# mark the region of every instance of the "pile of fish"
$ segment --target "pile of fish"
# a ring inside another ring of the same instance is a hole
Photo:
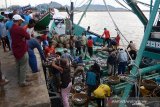
[[[85,65],[92,65],[96,62],[99,66],[100,64],[100,67],[106,67],[107,65],[107,59],[102,59],[102,58],[97,56],[93,56],[92,59],[93,60],[87,61],[86,60]]]

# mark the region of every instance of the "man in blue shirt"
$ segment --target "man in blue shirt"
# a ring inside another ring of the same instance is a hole
[[[6,44],[7,44],[10,51],[10,47],[9,42],[7,36],[7,31],[5,25],[5,19],[4,21],[5,17],[1,15],[0,16],[0,40],[2,41],[4,52],[6,52]]]
[[[67,62],[70,66],[70,64],[73,60],[73,57],[68,53],[67,49],[64,49],[64,52],[61,57],[65,59],[67,59],[68,62]]]
[[[10,45],[11,48],[11,42],[10,29],[11,29],[13,24],[13,19],[12,21],[13,14],[11,13],[9,14],[8,15],[9,19],[6,23],[7,35]]]

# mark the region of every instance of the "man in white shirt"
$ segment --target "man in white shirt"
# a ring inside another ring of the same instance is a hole
[[[85,34],[86,33],[82,33],[82,38],[81,42],[83,47],[83,52],[85,52],[87,43],[87,38]]]
[[[136,46],[133,42],[134,41],[130,41],[129,45],[128,45],[127,49],[130,49],[129,53],[132,59],[135,60],[137,55],[137,51]]]

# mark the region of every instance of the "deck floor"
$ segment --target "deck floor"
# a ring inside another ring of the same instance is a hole
[[[11,52],[5,52],[5,54],[2,50],[2,46],[0,46],[0,58],[2,62],[2,72],[8,80],[10,80],[9,84],[3,87],[5,88],[0,87],[0,107],[50,107],[50,101],[45,81],[43,72],[41,66],[39,67],[41,71],[38,74],[38,78],[33,80],[31,86],[23,87],[19,87],[18,83],[17,82],[17,73],[15,64],[15,60],[14,56],[9,53]],[[38,57],[37,59],[39,60],[38,62],[39,64],[37,65],[40,65],[40,61]],[[32,72],[28,73],[31,74],[31,73]],[[3,89],[5,90],[2,90]]]

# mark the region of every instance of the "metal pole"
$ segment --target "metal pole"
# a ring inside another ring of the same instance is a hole
[[[151,13],[151,16],[147,25],[144,35],[143,39],[141,43],[141,45],[136,58],[135,63],[138,67],[140,63],[141,62],[142,56],[146,46],[149,36],[151,32],[154,21],[159,7],[160,1],[160,0],[156,0],[154,5],[153,10]],[[120,103],[119,107],[124,107],[125,105],[126,104],[122,101],[126,101],[129,95],[130,91],[132,87],[132,86],[131,84],[127,84],[127,87],[126,85],[125,90]],[[137,67],[135,66],[134,66],[131,72],[133,73],[131,74],[136,74],[137,71]]]
[[[90,0],[90,1],[82,15],[77,25],[78,25],[82,22],[81,21],[83,18],[90,5],[92,1],[93,0]]]
[[[71,10],[70,8],[71,11],[70,18],[72,22],[73,25],[74,19],[74,4],[75,3],[71,2]]]
[[[74,18],[74,4],[75,3],[71,2],[71,6],[70,11],[71,12],[70,15],[71,22],[72,22],[71,35],[73,35],[74,29],[73,30]]]
[[[131,7],[133,11],[141,21],[142,22],[144,26],[146,26],[148,22],[148,20],[141,10],[138,6],[136,2],[133,1],[135,0],[126,0],[127,4]]]
[[[155,70],[159,70],[160,68],[160,64],[157,64],[155,65],[143,68],[140,70],[141,75],[142,75],[151,71]]]
[[[5,0],[6,10],[7,8],[7,0]]]
[[[153,0],[151,0],[150,3],[150,11],[149,18],[151,16],[152,8]]]

